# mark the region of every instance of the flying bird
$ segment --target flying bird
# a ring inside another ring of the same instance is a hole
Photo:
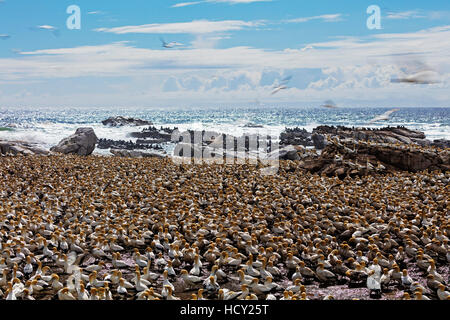
[[[305,52],[305,51],[314,49],[315,48],[311,45],[308,45],[300,50],[303,52]]]
[[[421,84],[435,84],[441,82],[437,80],[438,74],[437,72],[430,70],[426,70],[428,71],[423,71],[410,75],[407,76],[403,78],[391,79],[392,84],[393,83],[402,83]]]
[[[183,46],[183,44],[182,43],[174,42],[167,43],[163,38],[160,38],[161,42],[162,42],[162,46],[165,48],[172,48],[178,46]]]
[[[59,36],[59,29],[53,26],[49,25],[40,25],[38,26],[29,28],[33,31],[37,30],[38,31],[47,31],[52,33],[56,36]]]
[[[273,95],[282,90],[288,89],[287,83],[292,79],[292,76],[288,76],[281,80],[281,82],[277,85],[275,85],[271,94]]]
[[[439,73],[434,70],[430,67],[421,61],[417,60],[401,62],[403,66],[399,69],[401,69],[405,75],[403,77],[391,79],[391,83],[398,83],[421,84],[432,84],[439,83]]]
[[[337,108],[337,106],[332,100],[329,100],[325,101],[323,105],[320,107],[329,108]]]
[[[274,89],[271,94],[273,95],[280,91],[289,88],[285,85],[277,85],[279,86],[275,86]]]
[[[374,123],[380,121],[384,121],[389,120],[391,114],[400,110],[401,109],[393,109],[391,110],[390,110],[381,115],[374,118],[369,122],[369,124]]]

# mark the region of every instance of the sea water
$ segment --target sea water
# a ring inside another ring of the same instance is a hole
[[[401,125],[414,130],[423,131],[428,139],[450,139],[450,108],[402,108],[395,112],[388,121],[369,124],[371,119],[386,112],[390,108],[341,108],[333,109],[317,108],[271,107],[214,108],[203,107],[186,109],[172,108],[104,108],[89,109],[81,108],[0,108],[0,127],[10,126],[14,127],[14,131],[0,131],[0,139],[27,141],[37,143],[47,149],[55,145],[62,139],[74,133],[78,127],[92,127],[99,138],[104,138],[116,140],[137,140],[129,137],[130,132],[142,131],[142,127],[125,126],[121,127],[114,127],[104,126],[101,121],[113,116],[121,116],[137,118],[152,121],[156,127],[176,127],[183,131],[188,129],[197,130],[207,130],[239,136],[245,133],[268,133],[277,136],[286,128],[300,127],[310,132],[316,127],[320,125],[379,128],[386,126],[396,126]],[[247,123],[262,125],[264,128],[246,128]],[[96,149],[94,153],[101,154],[109,154],[109,150]]]

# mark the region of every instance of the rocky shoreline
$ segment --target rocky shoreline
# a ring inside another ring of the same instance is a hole
[[[450,170],[450,140],[428,140],[423,132],[415,131],[402,126],[376,129],[323,126],[318,126],[310,132],[300,128],[287,128],[280,134],[279,141],[280,147],[272,150],[272,140],[266,140],[267,160],[295,160],[298,166],[310,172],[343,178],[347,176],[353,177],[377,173],[386,173],[398,171],[418,172],[424,170],[444,172]],[[109,149],[112,156],[129,157],[133,158],[170,156],[185,157],[183,152],[190,151],[190,156],[213,157],[221,156],[237,159],[247,159],[254,156],[250,147],[250,138],[256,138],[256,147],[260,148],[261,141],[271,137],[257,136],[244,136],[240,137],[214,132],[190,130],[179,134],[175,140],[173,134],[179,129],[150,126],[129,134],[131,138],[135,138],[137,142],[121,140],[98,139],[92,128],[80,128],[71,136],[64,139],[56,146],[47,151],[34,144],[18,141],[0,141],[0,151],[2,155],[13,155],[52,154],[56,153],[86,155],[92,154],[95,148],[106,150]],[[172,144],[176,149],[172,155],[165,154],[164,146]]]

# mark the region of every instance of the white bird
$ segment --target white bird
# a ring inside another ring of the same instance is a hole
[[[76,298],[69,292],[69,288],[65,287],[58,291],[58,299],[61,300],[76,300]]]
[[[166,269],[163,273],[163,284],[164,288],[166,286],[172,287],[171,288],[173,292],[175,289],[173,285],[172,285],[168,279],[168,273]]]
[[[172,295],[173,291],[171,287],[169,286],[165,286],[163,287],[167,290],[167,294],[166,299],[169,300],[179,300],[181,299]]]
[[[328,100],[324,102],[321,106],[321,107],[333,109],[333,108],[337,108],[337,106],[332,100]]]
[[[224,289],[219,289],[218,294],[218,299],[221,300],[232,300],[238,297],[241,293],[242,292],[235,292],[228,289],[222,288]]]
[[[117,288],[117,293],[122,294],[127,294],[128,292],[126,286],[125,288],[125,283],[124,283],[125,281],[122,277],[119,281],[119,284]]]
[[[205,283],[204,284],[205,290],[211,293],[217,293],[220,288],[219,284],[216,282],[214,277],[212,276],[211,275],[208,279],[210,280]]]
[[[161,274],[154,273],[150,271],[148,267],[145,267],[143,270],[142,280],[143,279],[150,281],[154,281],[158,279],[160,275]]]
[[[122,260],[118,260],[119,258],[119,254],[117,253],[113,253],[112,256],[112,263],[115,268],[128,267],[130,266]]]
[[[441,300],[446,300],[450,297],[450,293],[447,291],[445,291],[445,285],[440,283],[439,288],[437,291],[438,298]]]
[[[202,280],[200,277],[192,275],[189,274],[187,270],[183,269],[182,271],[181,269],[181,277],[185,283],[188,287],[191,287],[202,282]]]
[[[400,109],[394,109],[390,110],[381,115],[374,118],[369,122],[369,124],[374,123],[380,121],[384,121],[389,120],[391,114],[395,112],[400,111]]]
[[[201,270],[202,264],[200,260],[199,255],[195,255],[195,259],[193,267],[190,271],[189,274],[192,275],[199,276],[201,272]]]
[[[391,79],[392,84],[393,83],[401,83],[420,84],[435,84],[441,82],[438,80],[439,76],[438,73],[432,70],[424,70],[407,76],[403,78]]]
[[[271,95],[273,95],[282,90],[284,90],[288,88],[286,85],[278,85],[280,86],[275,86],[272,92],[271,91]]]
[[[167,43],[163,38],[160,38],[161,43],[162,41],[162,46],[165,48],[171,48],[179,46],[183,46],[184,44],[176,42],[175,41]]]
[[[405,268],[402,272],[401,280],[403,285],[404,286],[409,288],[412,284],[413,282],[412,278],[408,275],[408,273],[406,269]]]
[[[370,271],[367,278],[366,285],[367,283],[367,288],[372,291],[381,291],[381,286],[380,279],[378,275],[375,270],[370,270]]]
[[[277,85],[275,85],[273,90],[271,94],[273,95],[282,90],[288,89],[287,83],[292,79],[292,76],[289,76],[285,78]]]

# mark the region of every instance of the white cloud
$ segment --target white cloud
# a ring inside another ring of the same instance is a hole
[[[450,12],[448,11],[435,11],[413,10],[408,10],[410,11],[396,12],[388,12],[385,18],[387,19],[394,20],[420,19],[438,20],[443,19],[448,19],[450,16]]]
[[[332,41],[308,44],[309,50],[297,49],[269,50],[247,47],[236,47],[220,49],[203,46],[189,48],[185,50],[153,50],[134,47],[128,42],[120,42],[104,45],[30,51],[20,53],[17,58],[0,59],[0,77],[7,88],[26,88],[26,81],[40,81],[48,84],[50,93],[52,85],[82,77],[94,81],[99,88],[86,84],[83,90],[73,93],[73,86],[65,85],[59,100],[46,100],[50,103],[71,98],[67,101],[83,101],[87,104],[93,101],[116,102],[130,105],[148,101],[172,102],[181,99],[186,102],[251,101],[258,95],[265,101],[303,101],[320,100],[324,96],[331,97],[335,100],[354,102],[373,99],[374,104],[384,101],[401,102],[401,97],[405,101],[429,101],[430,105],[450,103],[448,93],[450,86],[450,44],[447,40],[450,36],[450,25],[411,33],[379,34],[368,37],[341,37]],[[440,84],[429,86],[393,85],[389,80],[402,72],[393,57],[408,53],[424,61],[440,72],[442,80]],[[272,98],[268,93],[276,80],[294,73],[289,89]],[[118,79],[120,90],[101,85],[109,79]],[[20,103],[27,101],[41,101],[45,103],[46,99],[33,95],[20,98]],[[0,102],[4,104],[12,103],[9,96],[1,95]],[[203,36],[208,40],[208,35],[199,34],[199,40]],[[83,80],[79,86],[87,83]]]
[[[201,1],[185,2],[175,4],[175,5],[170,6],[175,8],[178,7],[183,7],[201,4],[204,3],[219,3],[238,4],[245,4],[259,2],[270,2],[273,0],[205,0]]]
[[[141,33],[144,34],[204,34],[220,32],[233,31],[264,25],[264,22],[260,21],[250,21],[250,22],[238,20],[210,21],[208,20],[196,20],[189,22],[170,23],[162,24],[151,24],[110,28],[101,28],[95,29],[95,31],[119,34]]]
[[[389,12],[386,17],[386,19],[391,19],[395,20],[402,19],[421,18],[425,18],[426,16],[419,14],[420,13],[416,10],[411,10],[413,11],[395,12]]]
[[[292,23],[303,23],[314,20],[320,20],[326,22],[336,22],[343,21],[343,15],[338,13],[339,14],[328,14],[316,16],[306,17],[302,17],[293,19],[285,20],[285,22]]]

